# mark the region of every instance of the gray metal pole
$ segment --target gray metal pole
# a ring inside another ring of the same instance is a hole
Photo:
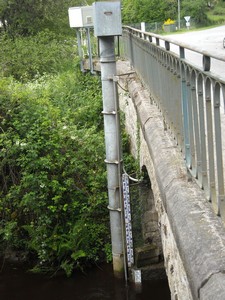
[[[78,52],[80,59],[80,63],[81,71],[84,72],[83,59],[82,48],[81,37],[80,30],[78,29],[76,29],[77,38],[78,46]]]
[[[92,59],[92,51],[91,47],[90,32],[90,28],[88,27],[87,26],[86,30],[88,45],[88,50],[89,60],[89,64],[90,70],[92,74],[94,73]]]
[[[104,122],[105,136],[106,158],[108,186],[108,193],[109,203],[108,208],[110,212],[111,239],[112,243],[113,267],[114,273],[116,277],[124,277],[124,250],[123,231],[123,227],[121,215],[122,211],[120,195],[121,177],[121,158],[120,143],[118,137],[119,136],[118,132],[119,128],[118,123],[119,122],[115,91],[113,78],[116,74],[116,65],[114,45],[114,36],[99,37],[102,87],[103,99],[103,108]]]
[[[180,29],[181,28],[180,23],[180,0],[178,0],[178,29]]]

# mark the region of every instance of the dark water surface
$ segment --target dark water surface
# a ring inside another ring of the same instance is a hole
[[[141,289],[137,289],[131,284],[126,286],[123,281],[114,279],[111,265],[106,265],[94,268],[88,271],[84,274],[80,273],[70,278],[63,276],[52,277],[28,273],[22,270],[21,268],[13,266],[6,266],[0,274],[0,300],[105,300],[105,299],[120,300],[171,300],[167,280],[153,281],[146,281],[142,283]]]

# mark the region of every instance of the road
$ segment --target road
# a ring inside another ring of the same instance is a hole
[[[219,27],[208,29],[196,31],[192,31],[180,34],[172,34],[167,36],[172,41],[185,43],[187,45],[195,47],[204,52],[205,51],[210,55],[215,55],[224,59],[225,59],[225,50],[223,47],[223,40],[225,36],[225,26],[219,26]],[[217,76],[222,77],[225,81],[225,63],[212,58],[211,63],[211,72],[215,73]],[[199,66],[202,66],[202,56],[196,53],[186,50],[186,59]],[[178,53],[178,47],[174,46],[171,46],[171,51]]]

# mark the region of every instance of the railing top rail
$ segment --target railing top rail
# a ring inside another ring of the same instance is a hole
[[[129,27],[124,27],[124,35],[125,49],[133,67],[148,89],[150,93],[150,97],[160,109],[163,119],[163,127],[170,131],[174,138],[184,154],[186,166],[191,175],[205,192],[206,198],[211,201],[215,212],[222,217],[225,223],[225,184],[224,180],[225,176],[224,164],[225,158],[225,142],[223,138],[222,131],[225,125],[225,117],[224,113],[225,99],[225,90],[224,67],[225,57],[220,57],[215,54],[204,51],[197,46],[194,47],[185,43],[174,41],[173,39],[156,34],[145,32]],[[198,62],[203,55],[203,68]],[[211,58],[213,63],[211,68],[210,62]],[[212,68],[215,72],[210,71]],[[216,58],[217,62],[213,61]]]
[[[179,47],[185,48],[186,49],[215,59],[218,60],[225,62],[225,55],[215,54],[211,52],[209,52],[197,46],[189,46],[191,45],[184,42],[177,41],[172,38],[165,36],[160,35],[149,32],[144,32],[141,30],[133,28],[129,26],[123,26],[124,29],[137,34],[142,35],[164,41],[165,42],[171,43]]]

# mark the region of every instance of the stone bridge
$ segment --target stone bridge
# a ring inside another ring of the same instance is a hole
[[[141,169],[146,171],[150,181],[148,192],[146,210],[143,215],[143,235],[146,245],[154,245],[155,253],[159,258],[163,254],[165,267],[173,300],[182,299],[221,300],[225,299],[225,268],[224,189],[223,146],[221,129],[224,125],[224,115],[221,109],[224,99],[224,81],[210,71],[210,65],[211,59],[222,59],[196,49],[191,49],[203,56],[203,66],[197,67],[185,59],[185,51],[189,48],[182,44],[175,44],[178,48],[178,54],[172,53],[170,47],[172,43],[170,39],[130,28],[125,28],[123,34],[123,43],[126,60],[118,61],[116,79],[118,85],[120,109],[124,112],[126,130],[130,137],[131,151],[134,157],[139,161]],[[99,68],[95,62],[93,69]]]
[[[126,128],[131,140],[131,149],[133,156],[140,159],[140,168],[146,167],[151,182],[151,186],[154,197],[155,210],[153,209],[147,213],[149,228],[145,230],[146,237],[150,236],[152,241],[157,238],[156,226],[158,225],[161,237],[164,262],[171,292],[171,299],[179,299],[183,300],[190,299],[225,299],[224,273],[225,267],[225,233],[223,221],[213,212],[211,203],[207,200],[204,192],[197,183],[187,171],[184,156],[170,132],[165,129],[163,116],[156,104],[151,99],[149,92],[126,62],[118,63],[119,83],[125,89],[120,89],[120,107],[125,114]],[[154,212],[157,211],[157,219]]]

